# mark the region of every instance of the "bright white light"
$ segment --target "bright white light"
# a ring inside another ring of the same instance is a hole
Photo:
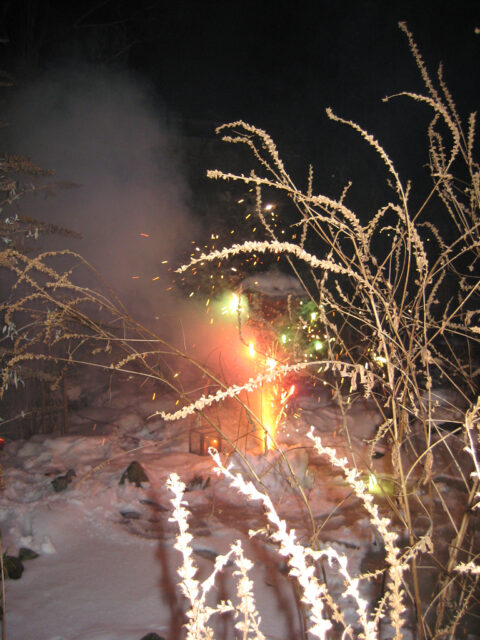
[[[230,313],[237,313],[241,307],[241,303],[240,298],[237,293],[233,293],[228,306]]]
[[[275,359],[271,357],[268,357],[266,360],[266,367],[271,371],[273,371],[275,368],[277,363]]]

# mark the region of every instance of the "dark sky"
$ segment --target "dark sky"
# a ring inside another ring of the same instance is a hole
[[[140,0],[136,2],[121,0],[70,3],[45,0],[8,0],[3,2],[3,31],[10,41],[2,45],[7,66],[22,79],[22,74],[32,74],[61,60],[78,57],[95,65],[122,66],[150,80],[170,110],[182,117],[221,121],[238,118],[257,119],[264,123],[299,117],[311,119],[328,104],[358,117],[388,91],[396,91],[417,79],[404,37],[397,28],[398,20],[406,20],[433,69],[441,58],[447,64],[447,76],[455,93],[461,78],[461,98],[467,101],[477,92],[480,67],[480,35],[475,36],[474,29],[480,26],[480,1],[449,2],[424,0],[401,2],[392,0],[346,1],[338,0],[306,2],[225,1],[220,2]]]
[[[350,172],[343,173],[344,158],[350,157],[355,165],[359,142],[327,120],[324,109],[330,105],[337,114],[354,120],[375,134],[389,150],[399,150],[394,160],[408,173],[412,153],[425,160],[424,130],[430,115],[424,106],[411,104],[404,98],[385,105],[380,98],[404,90],[424,91],[406,40],[397,25],[399,20],[406,20],[432,73],[441,60],[445,65],[445,77],[461,113],[478,108],[480,88],[480,35],[474,32],[480,25],[480,0],[471,1],[319,0],[309,2],[246,0],[221,2],[138,0],[102,0],[70,3],[50,0],[9,0],[3,2],[4,67],[14,74],[17,85],[59,65],[71,64],[120,69],[145,82],[154,97],[183,132],[210,136],[215,125],[241,118],[267,130],[295,163],[296,158],[340,175],[339,184],[345,184]]]

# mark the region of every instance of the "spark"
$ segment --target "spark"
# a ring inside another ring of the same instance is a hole
[[[145,233],[140,233],[140,236],[143,237],[148,238],[149,236],[149,234]]]
[[[294,384],[292,384],[288,391],[282,391],[280,397],[282,406],[284,406],[287,401],[295,392],[296,388]]]
[[[289,399],[295,392],[295,385],[292,384],[288,390],[280,390],[279,384],[265,384],[262,389],[262,422],[265,429],[265,435],[264,442],[265,450],[271,449],[273,445],[273,439],[280,423],[285,413],[287,404]]]
[[[272,357],[267,357],[266,362],[266,367],[269,371],[273,371],[275,368],[277,364],[277,361]]]
[[[228,311],[231,313],[237,313],[241,308],[241,303],[239,295],[235,293],[233,293],[228,306]]]
[[[231,315],[236,317],[240,314],[244,314],[248,313],[248,304],[246,296],[233,292],[229,292],[227,298],[221,308],[222,315]],[[221,278],[224,276],[222,274]]]

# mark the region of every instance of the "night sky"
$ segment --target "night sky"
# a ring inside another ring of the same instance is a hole
[[[276,2],[219,2],[107,1],[67,3],[36,0],[3,2],[3,47],[4,66],[16,76],[18,82],[68,58],[83,60],[93,65],[123,67],[150,81],[169,110],[183,118],[218,121],[240,118],[260,120],[260,125],[275,125],[300,117],[314,123],[316,114],[328,104],[359,119],[386,93],[419,84],[404,37],[397,27],[398,20],[406,20],[431,68],[443,59],[453,93],[466,102],[478,96],[480,61],[480,36],[473,32],[480,24],[480,1],[441,2],[435,1],[400,2],[381,0],[295,2],[280,0]]]
[[[295,2],[249,2],[188,2],[184,0],[169,3],[155,0],[78,2],[72,3],[35,0],[3,2],[3,66],[20,86],[46,71],[63,64],[120,70],[144,82],[171,122],[185,135],[211,136],[216,125],[240,118],[268,130],[295,167],[311,163],[322,172],[337,177],[339,189],[365,161],[360,155],[363,145],[355,135],[328,121],[324,109],[330,105],[337,114],[357,122],[376,135],[393,156],[405,178],[416,178],[412,165],[426,162],[425,128],[430,116],[425,107],[401,98],[386,105],[380,98],[404,90],[423,91],[422,83],[405,38],[397,26],[399,20],[406,20],[433,75],[440,60],[445,63],[445,76],[461,114],[479,108],[480,51],[480,1],[403,1],[378,0]]]

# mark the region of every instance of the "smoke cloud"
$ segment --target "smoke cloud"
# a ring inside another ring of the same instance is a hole
[[[252,375],[252,362],[245,357],[246,348],[240,341],[234,320],[219,316],[210,326],[204,303],[167,290],[173,278],[167,267],[176,267],[199,232],[199,223],[188,210],[190,192],[183,175],[182,155],[185,151],[181,135],[168,125],[164,110],[148,89],[132,79],[121,74],[102,73],[83,68],[51,72],[13,93],[8,110],[8,127],[3,130],[7,140],[5,152],[29,156],[40,168],[56,170],[56,176],[41,179],[40,184],[64,181],[81,185],[70,189],[56,188],[54,197],[41,191],[18,200],[18,213],[82,233],[81,241],[61,236],[41,235],[34,245],[35,251],[71,249],[85,258],[118,295],[132,317],[228,381],[240,383]],[[92,286],[92,280],[83,280],[86,274],[80,269],[71,276],[78,284]],[[187,376],[188,360],[175,363]]]
[[[28,156],[41,167],[55,169],[57,175],[51,180],[78,183],[81,187],[73,189],[57,189],[55,197],[43,197],[41,192],[18,201],[19,213],[74,230],[84,235],[82,240],[41,236],[36,247],[40,250],[69,248],[84,256],[117,292],[131,314],[145,322],[161,319],[171,323],[171,309],[165,301],[165,291],[169,277],[164,260],[175,264],[194,235],[196,226],[188,210],[188,188],[181,177],[180,136],[167,125],[164,110],[150,91],[133,79],[117,73],[102,73],[85,68],[52,72],[13,93],[7,112],[8,127],[4,130],[7,140],[6,151]]]

